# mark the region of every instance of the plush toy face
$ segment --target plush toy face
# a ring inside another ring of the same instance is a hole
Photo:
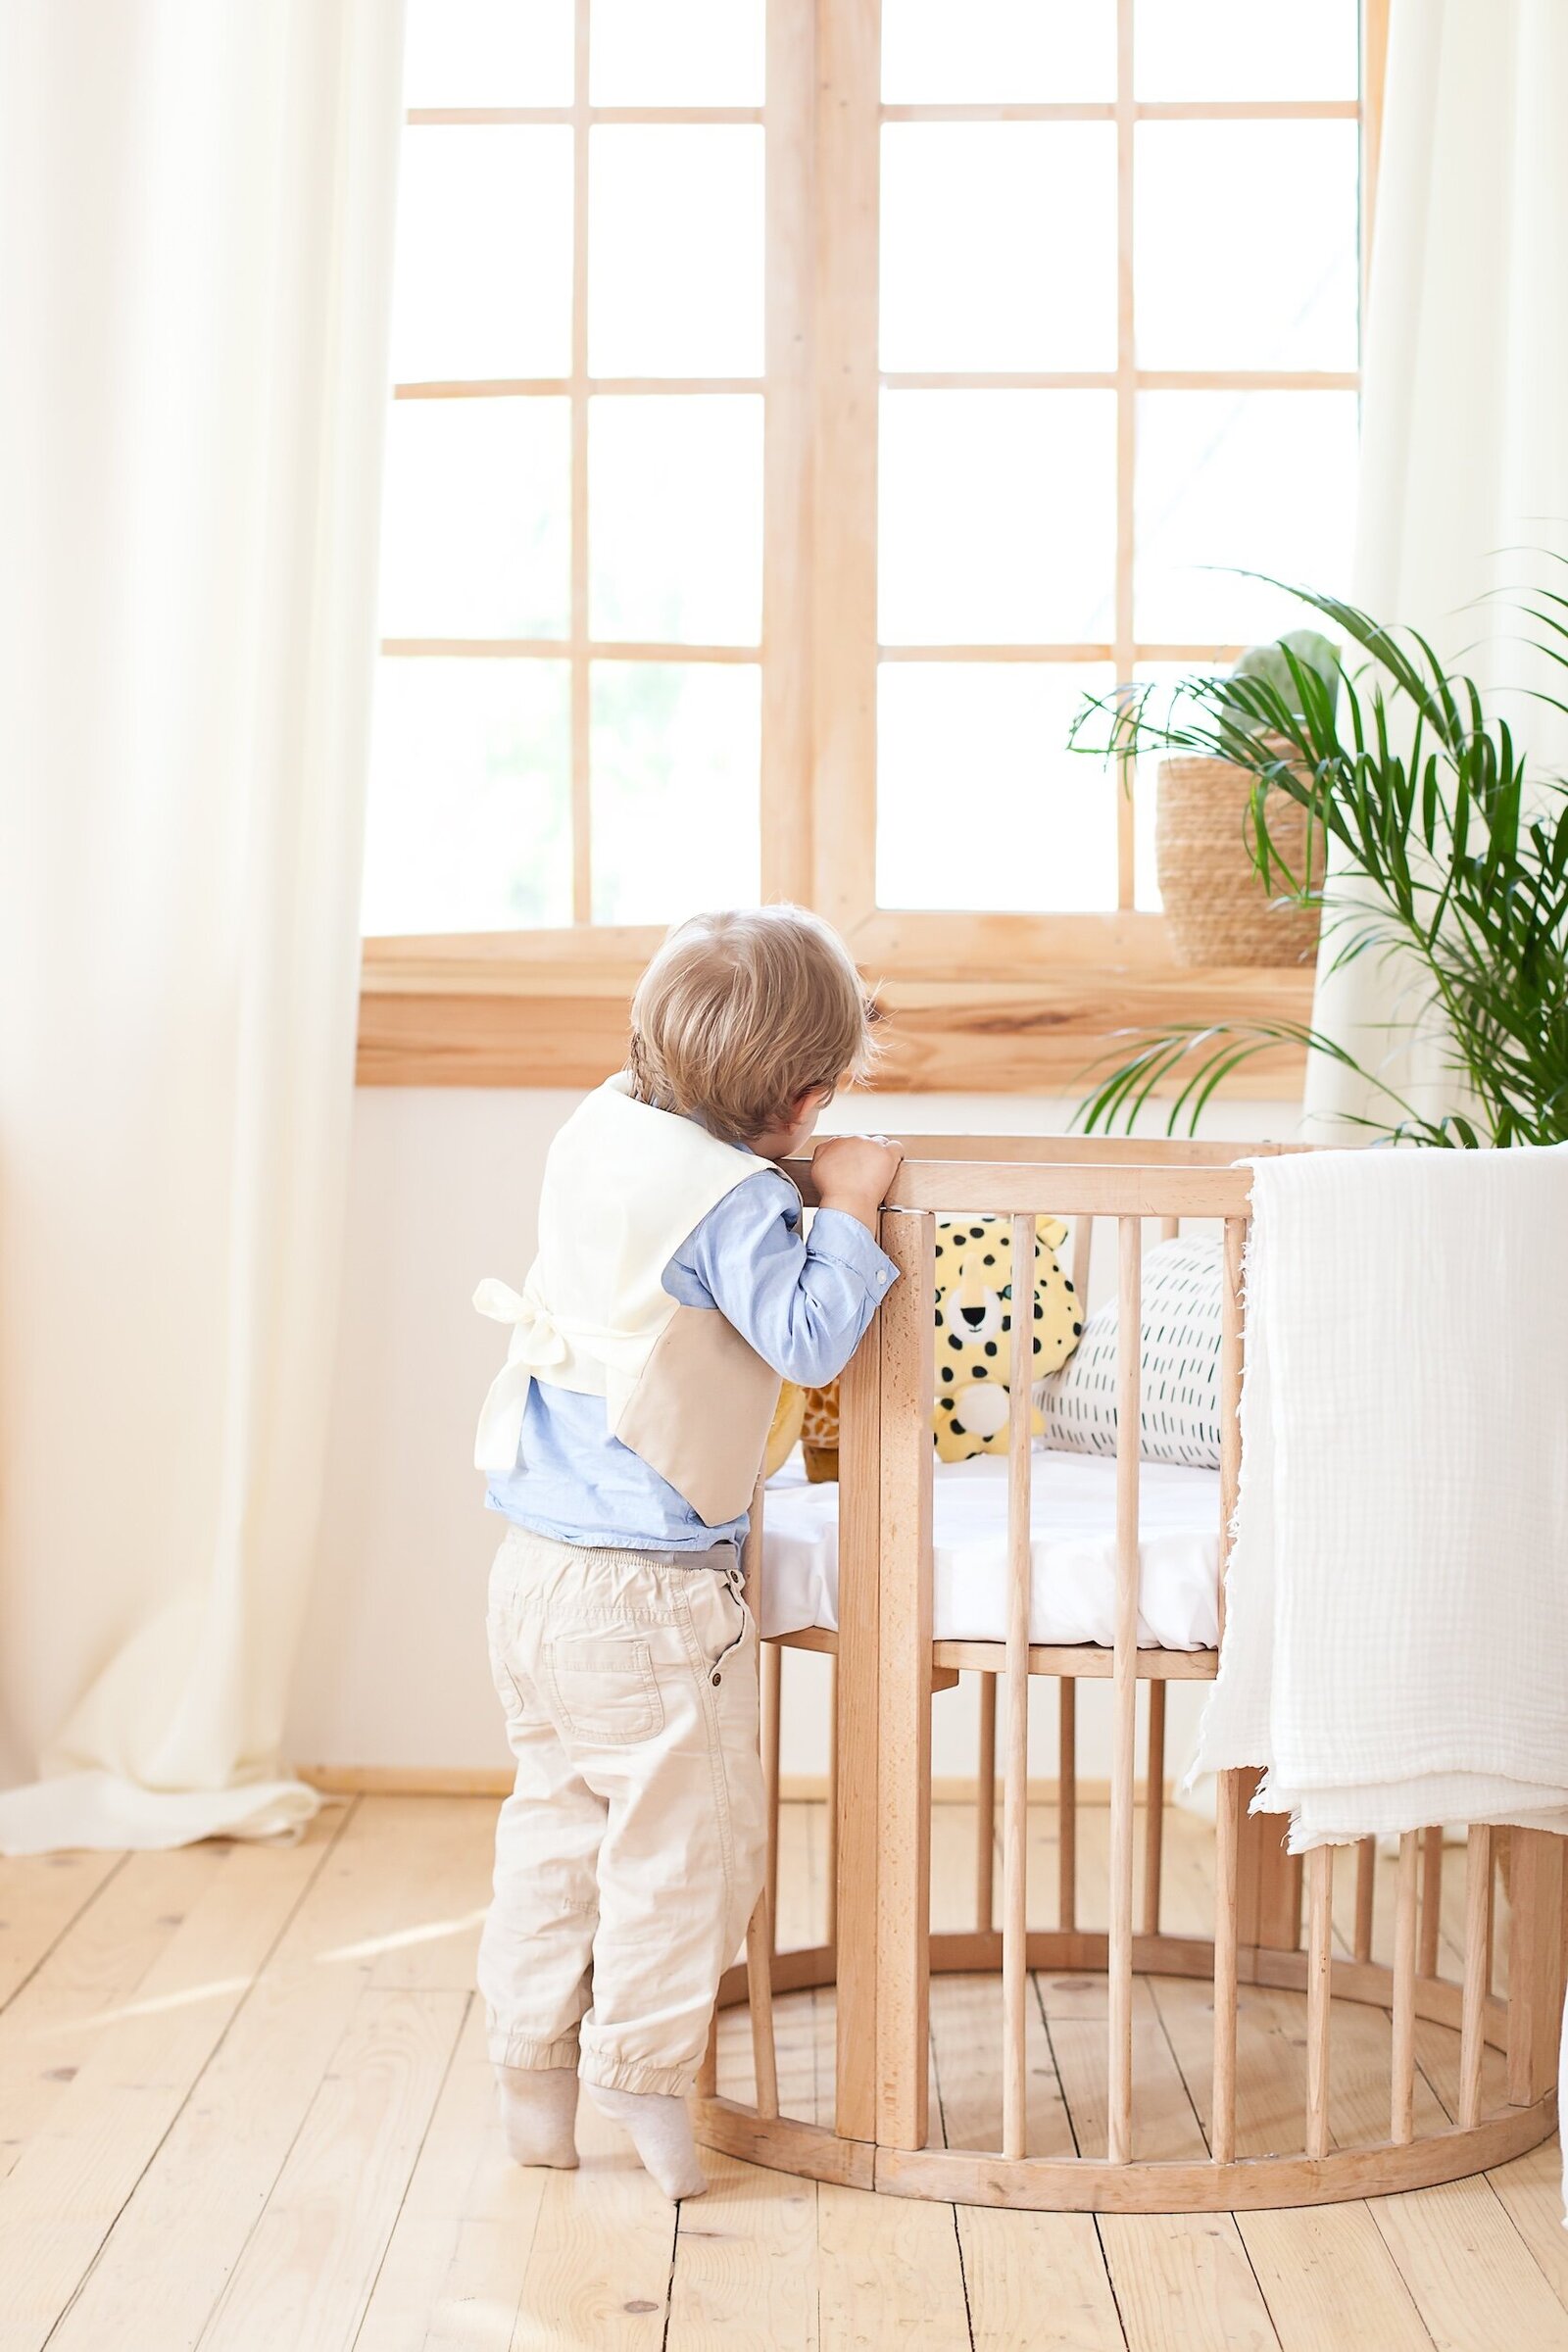
[[[1006,1453],[1011,1355],[1010,1222],[1005,1218],[938,1219],[936,1230],[935,1389],[934,1428],[939,1458],[959,1461],[981,1451]],[[1083,1324],[1073,1287],[1054,1257],[1067,1229],[1054,1219],[1037,1219],[1031,1381],[1038,1382],[1067,1359],[1077,1343]],[[839,1396],[837,1381],[826,1388],[807,1391],[802,1438],[808,1476],[814,1481],[835,1479],[838,1473]],[[1031,1416],[1034,1435],[1044,1433],[1038,1410]]]
[[[1011,1233],[1008,1219],[978,1217],[937,1220],[935,1339],[936,1403],[934,1419],[938,1455],[945,1460],[960,1460],[979,1452],[1006,1452],[1008,1444],[1009,1394],[1012,1360]],[[1036,1228],[1030,1385],[1057,1367],[1070,1354],[1082,1328],[1072,1286],[1054,1255],[1066,1234],[1055,1220],[1039,1219]],[[1032,1432],[1042,1435],[1043,1425],[1037,1410],[1032,1413]]]

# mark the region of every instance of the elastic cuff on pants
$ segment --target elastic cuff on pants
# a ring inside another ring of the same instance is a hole
[[[524,2071],[552,2071],[577,2067],[579,2051],[578,2038],[574,2033],[548,2042],[493,2027],[487,2037],[487,2050],[492,2063]]]
[[[581,2074],[583,2082],[600,2087],[633,2093],[683,2096],[692,2088],[697,2073],[696,2066],[673,2067],[658,2066],[642,2062],[617,2062],[603,2053],[586,2053],[582,2059]]]

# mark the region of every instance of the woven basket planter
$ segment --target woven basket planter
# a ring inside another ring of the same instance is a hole
[[[1277,884],[1266,889],[1250,858],[1250,771],[1230,762],[1198,757],[1177,757],[1163,760],[1158,767],[1155,839],[1156,868],[1174,960],[1189,966],[1286,966],[1299,964],[1315,956],[1320,927],[1320,908],[1275,904]],[[1299,873],[1305,860],[1307,814],[1278,792],[1268,808],[1271,832],[1293,872]],[[1313,869],[1320,870],[1321,849]]]

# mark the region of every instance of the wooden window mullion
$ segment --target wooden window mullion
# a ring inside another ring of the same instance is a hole
[[[1137,387],[1134,293],[1134,0],[1117,0],[1117,49],[1115,113],[1117,211],[1117,316],[1114,623],[1113,664],[1117,681],[1130,679],[1134,664],[1134,604]],[[1116,770],[1117,908],[1131,910],[1136,901],[1136,809],[1123,763]]]

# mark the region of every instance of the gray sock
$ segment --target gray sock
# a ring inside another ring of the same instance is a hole
[[[646,2171],[672,2200],[690,2199],[706,2192],[708,2184],[699,2160],[684,2097],[624,2091],[587,2082],[588,2095],[601,2113],[625,2129]]]
[[[519,2165],[576,2169],[578,2162],[573,2133],[579,2081],[574,2068],[525,2069],[497,2065],[496,2071],[503,2130],[509,2155]]]

